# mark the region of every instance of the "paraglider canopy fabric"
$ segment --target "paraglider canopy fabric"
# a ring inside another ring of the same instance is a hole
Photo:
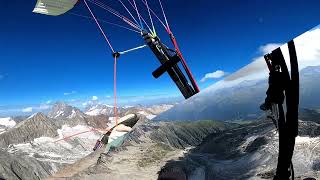
[[[33,11],[35,13],[43,14],[47,15],[56,16],[63,14],[72,9],[78,1],[79,0],[38,0],[36,6]]]

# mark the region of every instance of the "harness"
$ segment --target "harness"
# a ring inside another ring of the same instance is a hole
[[[279,148],[278,161],[276,173],[273,180],[287,180],[291,178],[294,179],[294,170],[292,162],[292,158],[295,144],[295,139],[298,134],[298,121],[299,99],[299,73],[297,56],[293,39],[287,44],[289,49],[290,61],[291,69],[290,74],[280,47],[276,49],[270,54],[265,55],[264,57],[270,72],[269,75],[269,86],[266,92],[267,96],[264,103],[259,107],[263,110],[266,111],[270,110],[273,114],[272,118],[279,132]],[[285,101],[285,108],[284,109],[284,103]]]

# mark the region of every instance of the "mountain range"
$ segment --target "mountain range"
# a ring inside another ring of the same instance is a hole
[[[221,120],[225,121],[240,120],[251,120],[256,119],[261,116],[263,112],[259,108],[260,105],[264,100],[267,87],[267,78],[240,82],[231,86],[223,87],[219,88],[220,84],[225,82],[224,80],[211,86],[198,94],[168,110],[156,118],[158,120],[202,120]],[[310,66],[300,70],[300,108],[307,108],[316,109],[320,108],[319,100],[314,97],[318,97],[320,90],[320,85],[316,83],[319,78],[320,80],[320,66]]]
[[[16,118],[4,118],[2,122],[0,136],[0,179],[42,179],[49,176],[68,165],[72,164],[91,153],[96,141],[103,135],[97,131],[89,131],[94,128],[103,129],[114,123],[113,112],[106,114],[104,112],[87,115],[89,111],[83,112],[79,109],[66,104],[62,102],[58,102],[53,105],[52,109],[47,115],[40,112],[25,118],[20,117]],[[140,106],[138,107],[131,107],[121,108],[119,116],[132,113],[136,113],[142,119],[147,119],[156,115],[151,113],[161,113],[161,109],[167,109],[163,106],[145,107]],[[87,131],[88,132],[60,141],[56,141],[68,136]],[[110,108],[102,105],[88,108],[88,110],[95,111],[94,108],[101,109],[101,107]]]

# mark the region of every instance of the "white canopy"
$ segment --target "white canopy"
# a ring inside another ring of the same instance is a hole
[[[56,16],[63,14],[72,9],[78,1],[79,0],[38,0],[36,6],[33,11],[35,13],[43,14],[47,15]]]

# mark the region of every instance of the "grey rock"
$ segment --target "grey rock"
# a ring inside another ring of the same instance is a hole
[[[0,179],[15,180],[37,180],[42,179],[52,174],[53,170],[51,166],[47,163],[42,162],[38,161],[34,158],[30,157],[18,156],[14,156],[9,153],[2,151],[0,151]]]
[[[21,122],[14,127],[15,128],[10,129],[4,133],[0,134],[0,147],[1,147],[5,148],[11,144],[16,144],[29,142],[35,139],[43,136],[50,137],[54,137],[58,135],[57,133],[57,129],[59,128],[52,119],[48,118],[48,117],[41,113],[37,113],[31,117]]]

